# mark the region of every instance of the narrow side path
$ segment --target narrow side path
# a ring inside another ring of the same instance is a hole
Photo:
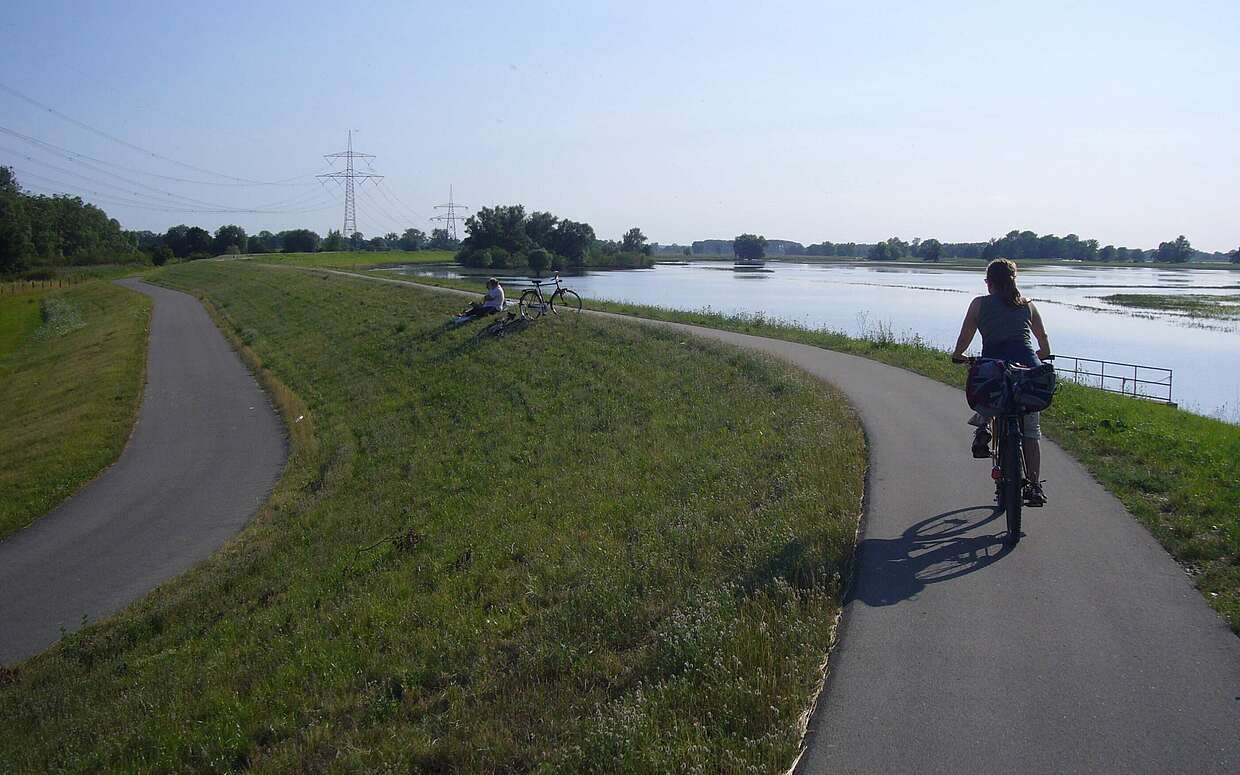
[[[813,716],[799,773],[1109,772],[1240,773],[1240,641],[1201,598],[1176,562],[1083,467],[1050,441],[1043,440],[1043,467],[1051,503],[1025,512],[1025,539],[1011,552],[1002,543],[1006,524],[993,510],[988,464],[970,457],[968,411],[960,391],[894,366],[801,344],[699,327],[592,312],[660,326],[779,357],[842,389],[861,415],[870,449],[870,472],[855,586],[845,608],[839,645],[832,651],[826,689]],[[315,270],[454,293],[410,281]]]
[[[33,655],[55,642],[62,632],[111,614],[210,555],[244,526],[266,499],[287,460],[283,426],[267,398],[196,299],[188,295],[135,280],[121,280],[120,284],[153,297],[147,376],[141,407],[132,436],[116,463],[70,499],[31,526],[0,543],[0,665]]]

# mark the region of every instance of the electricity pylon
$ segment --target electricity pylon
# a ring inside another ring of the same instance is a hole
[[[446,204],[434,205],[435,209],[446,209],[446,213],[432,217],[431,221],[439,221],[447,223],[450,238],[455,241],[457,238],[456,221],[465,220],[456,214],[456,210],[466,208],[466,206],[453,201],[453,190],[450,184],[450,193],[448,202]]]
[[[384,176],[368,172],[356,172],[353,160],[364,158],[375,158],[374,155],[354,152],[352,145],[352,135],[355,130],[348,130],[347,151],[325,155],[325,159],[334,166],[336,159],[344,159],[346,167],[343,171],[321,174],[315,177],[334,180],[344,188],[345,198],[342,236],[347,239],[358,230],[356,220],[355,181],[360,180],[363,185],[368,179],[376,182]]]

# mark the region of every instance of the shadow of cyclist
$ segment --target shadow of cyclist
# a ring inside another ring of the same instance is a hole
[[[914,524],[898,539],[864,539],[858,547],[859,570],[855,586],[848,598],[874,607],[891,605],[916,596],[929,584],[947,581],[982,569],[1005,556],[1012,549],[1005,541],[1005,525],[997,525],[1000,529],[994,533],[977,533],[978,529],[996,520],[1002,513],[990,506],[975,506],[943,513]]]

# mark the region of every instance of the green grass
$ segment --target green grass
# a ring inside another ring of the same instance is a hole
[[[1240,426],[1159,404],[1065,383],[1050,410],[1043,413],[1043,431],[1076,458],[1135,515],[1186,569],[1209,604],[1226,618],[1234,632],[1240,633],[1240,478],[1236,474],[1236,461],[1240,459]],[[708,313],[687,313],[643,306],[587,301],[588,307],[791,340],[879,360],[963,388],[964,369],[950,363],[946,352],[917,341],[897,341],[890,331],[881,330],[864,339],[767,321],[760,316],[730,316]]]
[[[591,318],[542,320],[516,336],[474,342],[475,325],[444,326],[460,301],[432,292],[236,262],[197,262],[168,268],[164,281],[205,294],[268,383],[278,377],[294,436],[291,462],[273,497],[247,529],[213,558],[110,621],[90,626],[0,680],[0,758],[11,770],[308,771],[783,772],[798,751],[800,718],[816,690],[851,560],[862,497],[865,453],[859,424],[838,393],[782,364],[659,330]]]
[[[0,361],[36,331],[42,322],[40,302],[47,292],[41,289],[28,292],[0,295]]]
[[[1113,294],[1101,297],[1102,301],[1121,306],[1140,309],[1180,313],[1191,317],[1229,319],[1240,317],[1240,294],[1218,295],[1196,294]]]
[[[1240,478],[1236,474],[1236,461],[1240,459],[1240,426],[1171,407],[1065,383],[1050,410],[1043,414],[1043,430],[1077,459],[1134,514],[1185,568],[1208,603],[1240,634]],[[899,341],[889,329],[880,328],[865,339],[766,320],[762,315],[724,315],[585,299],[588,308],[784,339],[855,354],[921,373],[946,384],[963,387],[964,369],[950,363],[947,353],[918,341]],[[481,287],[477,282],[416,277],[409,280],[476,291]]]
[[[0,297],[0,461],[0,539],[49,511],[117,458],[128,436],[134,418],[142,384],[150,303],[144,296],[105,282],[88,282],[62,290]]]
[[[372,252],[293,253],[256,254],[248,258],[263,263],[351,269],[362,269],[370,267],[425,263],[450,263],[454,261],[455,251],[440,250],[402,251],[395,250]]]

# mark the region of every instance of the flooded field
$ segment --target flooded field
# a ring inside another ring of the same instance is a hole
[[[763,314],[767,318],[856,335],[872,335],[882,329],[900,338],[917,337],[940,348],[953,345],[970,298],[985,291],[982,270],[912,265],[768,262],[762,270],[734,270],[728,262],[694,261],[680,264],[660,264],[648,270],[592,271],[566,282],[585,297],[692,310],[708,309],[723,313]],[[1240,422],[1240,320],[1195,317],[1176,310],[1148,310],[1121,306],[1102,300],[1110,294],[1129,293],[1234,297],[1240,290],[1240,271],[1161,267],[1095,267],[1084,265],[1056,265],[1023,269],[1019,281],[1023,293],[1036,300],[1057,354],[1160,367],[1174,371],[1172,400],[1195,412]],[[402,272],[443,277],[466,276],[458,266],[422,266],[403,267]],[[511,296],[529,280],[524,276],[501,277]],[[1157,372],[1140,372],[1143,378]]]

